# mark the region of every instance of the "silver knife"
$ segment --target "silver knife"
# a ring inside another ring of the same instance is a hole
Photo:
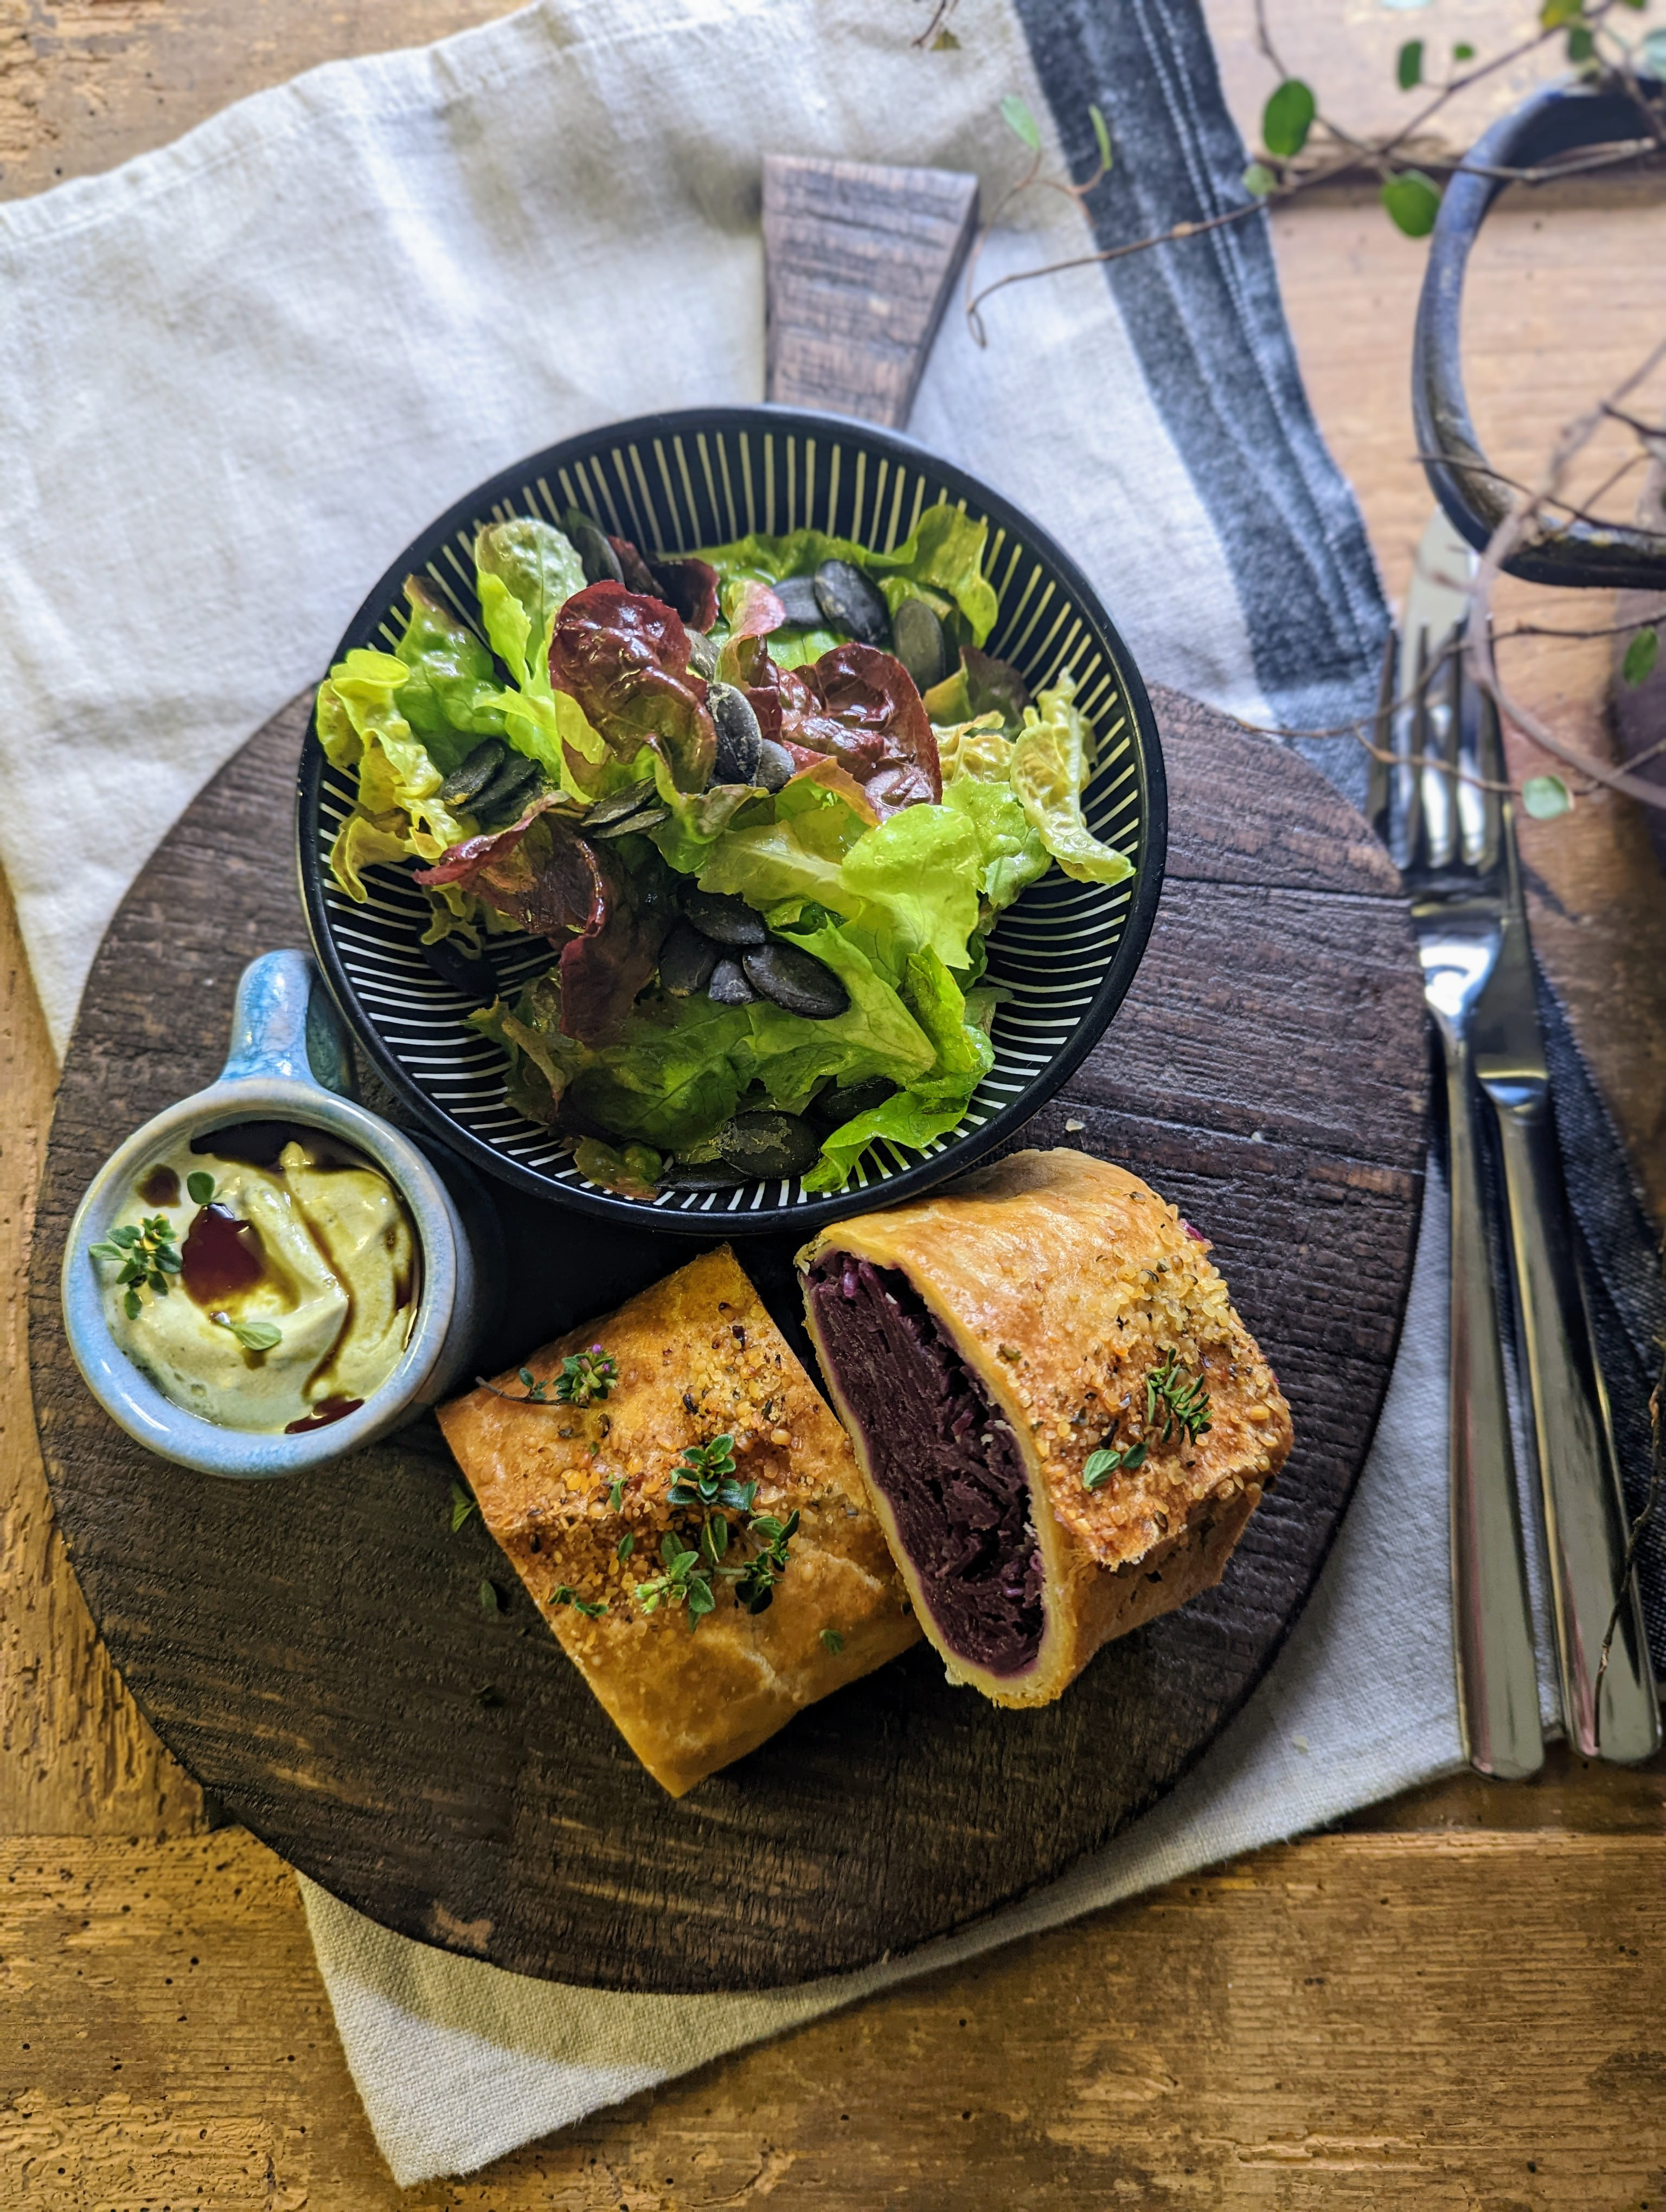
[[[1511,799],[1501,808],[1506,880],[1501,954],[1472,1017],[1475,1077],[1495,1111],[1505,1194],[1517,1337],[1529,1408],[1549,1565],[1565,1728],[1580,1753],[1625,1764],[1646,1759],[1661,1747],[1661,1724],[1636,1579],[1626,1572],[1626,1519],[1609,1406],[1578,1267],[1554,1123]],[[1408,600],[1403,636],[1414,641],[1421,627],[1437,639],[1464,620],[1474,556],[1439,513],[1425,532]],[[1495,714],[1491,699],[1480,698],[1479,711]]]

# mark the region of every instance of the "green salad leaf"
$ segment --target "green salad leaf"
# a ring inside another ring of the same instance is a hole
[[[476,542],[477,586],[488,639],[523,691],[549,693],[548,660],[550,641],[557,613],[567,599],[584,587],[585,578],[581,559],[565,536],[551,525],[534,517],[516,517],[480,529]]]
[[[938,734],[944,781],[943,805],[968,821],[977,844],[977,887],[983,898],[996,913],[1012,902],[1025,886],[1045,872],[1051,855],[1011,781],[1016,746],[1001,733],[998,716]]]
[[[723,546],[704,550],[699,556],[718,571],[722,610],[731,619],[746,581],[774,582],[810,574],[830,557],[848,562],[873,577],[891,611],[909,596],[925,599],[941,617],[958,613],[971,644],[981,647],[993,627],[998,612],[996,594],[982,573],[988,538],[988,523],[972,520],[962,509],[940,501],[922,512],[907,539],[891,552],[880,552],[813,529],[800,530],[780,538],[756,532]],[[834,631],[812,630],[797,637],[776,633],[770,644],[771,657],[787,667],[817,658],[840,640]]]
[[[1074,702],[1075,679],[1066,671],[1054,687],[1039,692],[1036,704],[1025,709],[1023,728],[1014,745],[1010,782],[1032,828],[1065,873],[1078,880],[1116,884],[1133,874],[1132,863],[1120,852],[1095,840],[1083,817],[1081,798],[1092,769],[1090,732]]]
[[[398,700],[400,714],[420,737],[442,776],[452,772],[481,736],[505,733],[502,713],[494,702],[501,686],[489,650],[423,580],[413,575],[404,585],[410,612],[393,654],[409,671]]]

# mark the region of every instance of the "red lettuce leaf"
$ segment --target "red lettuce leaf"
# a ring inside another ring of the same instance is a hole
[[[475,837],[451,848],[434,867],[416,872],[416,881],[428,887],[455,883],[477,895],[529,934],[544,936],[561,947],[562,1031],[589,1046],[615,1042],[637,996],[651,979],[677,908],[670,875],[658,853],[646,844],[633,851],[586,841],[569,816],[550,811],[559,802],[546,797],[509,830]]]
[[[659,596],[672,607],[687,626],[702,632],[708,630],[719,613],[719,578],[717,570],[704,561],[691,557],[657,559],[648,564]]]
[[[679,616],[661,600],[604,580],[588,586],[566,600],[556,619],[550,650],[550,684],[576,699],[591,724],[623,755],[649,738],[660,738],[678,788],[687,793],[705,788],[715,754],[715,733],[706,705],[706,681],[690,668],[690,636]]]
[[[618,561],[625,588],[632,593],[659,599],[671,606],[685,625],[703,632],[708,629],[719,613],[719,574],[708,562],[692,557],[645,558],[632,541],[610,535],[608,541]]]
[[[920,693],[901,663],[892,654],[853,641],[834,647],[814,662],[791,671],[771,668],[781,700],[780,739],[794,752],[831,756],[851,775],[881,820],[910,805],[941,800],[941,771],[934,734]]]

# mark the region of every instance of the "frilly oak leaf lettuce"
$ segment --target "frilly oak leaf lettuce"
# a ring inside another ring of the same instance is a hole
[[[800,668],[779,671],[780,738],[795,754],[830,756],[853,776],[881,819],[908,806],[938,801],[941,795],[941,777],[934,734],[920,694],[901,663],[888,653],[860,643],[846,641]]]
[[[664,745],[676,788],[685,793],[704,789],[715,754],[715,733],[706,704],[706,682],[690,668],[689,635],[681,619],[663,602],[606,580],[585,586],[568,599],[556,618],[548,659],[552,685],[575,699],[590,724],[606,732],[616,751],[635,753],[644,740],[655,739]]]
[[[437,866],[417,872],[416,881],[431,889],[453,884],[472,892],[528,934],[546,936],[562,947],[558,963],[563,1033],[586,1044],[605,1044],[622,1031],[635,1000],[650,981],[677,909],[669,876],[659,854],[643,843],[599,845],[583,838],[572,816],[554,811],[559,802],[546,796],[508,830],[474,837],[452,849]]]

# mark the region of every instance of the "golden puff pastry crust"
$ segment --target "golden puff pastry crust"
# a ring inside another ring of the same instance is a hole
[[[1056,1698],[1102,1644],[1212,1586],[1293,1441],[1290,1413],[1271,1370],[1236,1314],[1205,1243],[1164,1200],[1130,1171],[1074,1151],[1025,1152],[968,1176],[945,1194],[837,1224],[800,1253],[810,1327],[836,1405],[855,1443],[870,1496],[922,1624],[952,1674],[1006,1706],[1036,1705]],[[1195,1436],[1149,1385],[1164,1376],[1201,1425]],[[1084,1479],[1091,1454],[1122,1452],[1134,1464],[1096,1469],[1093,1488]]]
[[[605,1316],[550,1345],[525,1364],[539,1382],[560,1375],[564,1357],[600,1343],[619,1368],[606,1400],[587,1407],[519,1405],[482,1388],[440,1408],[438,1419],[489,1527],[583,1677],[645,1767],[673,1796],[756,1747],[805,1706],[888,1661],[915,1642],[920,1632],[867,1502],[849,1442],[727,1247],[697,1259]],[[757,1483],[754,1510],[801,1519],[769,1610],[750,1614],[720,1579],[716,1607],[693,1627],[682,1606],[644,1612],[635,1587],[661,1572],[660,1543],[668,1527],[697,1536],[699,1515],[673,1510],[666,1496],[681,1453],[723,1434],[733,1436],[737,1481]],[[520,1392],[512,1374],[493,1378],[501,1391]],[[591,1619],[573,1601],[607,1609]]]

